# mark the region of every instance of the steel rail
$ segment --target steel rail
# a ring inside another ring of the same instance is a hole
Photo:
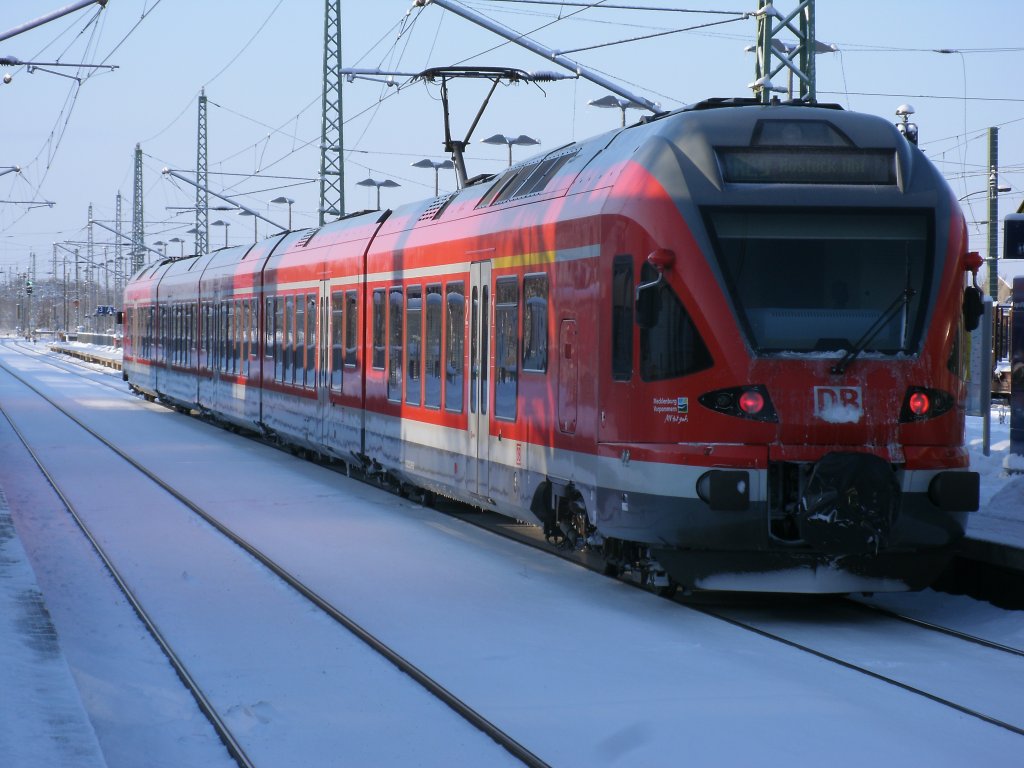
[[[551,768],[548,764],[441,684],[372,634],[252,544],[229,528],[197,504],[94,430],[1,362],[0,367],[158,486],[257,560],[301,595],[311,602],[353,635],[399,669],[465,720],[493,740],[529,768]]]
[[[218,714],[198,684],[157,627],[103,548],[30,444],[24,434],[18,427],[4,408],[0,406],[0,411],[48,483],[101,560],[104,566],[138,617],[170,663],[183,684],[195,700],[199,708],[210,723],[231,756],[240,768],[256,768],[230,730]],[[1,363],[0,368],[63,412],[28,383]]]
[[[924,620],[908,616],[886,608],[857,600],[852,598],[848,598],[849,602],[860,609],[878,614],[928,630],[953,637],[973,644],[1012,655],[1024,657],[1024,650],[1006,645]]]

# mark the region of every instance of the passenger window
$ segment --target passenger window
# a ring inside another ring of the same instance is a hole
[[[518,279],[514,277],[497,279],[495,294],[495,416],[504,419],[514,420],[516,416],[516,405],[519,365],[518,326]]]
[[[376,289],[373,293],[373,332],[372,341],[373,345],[372,360],[372,368],[377,369],[385,369],[385,322],[384,289]]]
[[[306,294],[306,361],[304,385],[309,388],[316,388],[316,381],[317,362],[316,357],[317,347],[318,303],[317,294]]]
[[[445,410],[461,413],[463,409],[464,395],[465,335],[465,306],[464,285],[461,281],[449,283],[446,288],[445,361]]]
[[[347,319],[345,329],[345,366],[355,367],[357,360],[358,328],[357,291],[351,290],[346,293],[346,299],[345,314]]]
[[[394,287],[389,290],[389,310],[388,359],[389,366],[388,385],[388,399],[393,401],[400,402],[402,397],[403,373],[402,366],[402,342],[403,330],[402,325],[403,293],[401,287]]]
[[[344,337],[344,294],[340,290],[332,293],[331,300],[331,390],[340,391],[342,387],[342,380],[344,357],[343,341]]]
[[[424,350],[423,380],[424,384],[424,403],[427,407],[439,408],[441,403],[442,380],[441,375],[441,357],[442,296],[440,285],[427,285],[425,318],[426,328]]]
[[[420,405],[421,399],[421,387],[422,339],[421,335],[422,319],[422,288],[418,286],[410,286],[407,293],[406,318],[406,364],[405,368],[407,377],[406,390],[406,402],[410,405]]]
[[[294,342],[294,324],[295,320],[294,309],[294,297],[289,295],[284,298],[284,307],[283,346],[284,358],[284,362],[282,383],[290,384],[293,380]]]
[[[544,275],[527,275],[523,281],[524,304],[523,331],[523,367],[524,371],[546,372],[548,363],[548,324],[547,320],[548,306],[548,276]]]

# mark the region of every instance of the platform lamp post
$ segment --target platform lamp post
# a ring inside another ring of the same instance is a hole
[[[196,236],[199,230],[195,226],[186,230],[186,234],[193,235],[194,249],[198,255],[198,242]]]
[[[255,213],[249,210],[241,210],[238,215],[248,217],[253,217],[254,227],[254,243],[258,242],[258,232],[257,228],[258,224],[258,219]]]
[[[274,204],[287,204],[288,208],[288,231],[292,231],[292,206],[295,200],[284,196],[280,196],[269,201]]]
[[[185,240],[179,237],[173,237],[167,242],[171,243],[175,243],[179,244],[179,258],[183,258],[183,249]]]
[[[482,140],[483,143],[495,145],[507,145],[508,149],[508,165],[512,166],[512,146],[518,146],[540,145],[541,141],[523,134],[516,137],[512,137],[501,134],[496,134]]]
[[[231,223],[224,220],[219,219],[211,223],[211,227],[212,226],[224,227],[224,237],[225,235],[224,247],[228,247],[228,229]]]
[[[634,101],[610,94],[603,97],[588,101],[588,105],[603,108],[618,108],[621,112],[621,126],[625,128],[626,122],[626,110],[631,109],[646,110],[647,107]]]
[[[425,158],[415,162],[411,163],[412,167],[423,168],[433,168],[435,175],[435,198],[439,193],[439,169],[454,169],[454,165],[451,160],[447,159],[443,161],[436,161]]]
[[[166,250],[167,242],[160,240],[153,242],[154,247],[158,248],[160,251],[162,256],[166,258]]]
[[[402,186],[394,181],[389,179],[381,180],[376,180],[372,178],[367,178],[355,183],[360,186],[371,187],[376,187],[376,210],[381,210],[380,195],[380,190],[382,187],[391,188]]]

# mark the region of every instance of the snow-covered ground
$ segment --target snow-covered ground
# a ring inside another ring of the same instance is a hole
[[[265,538],[309,578],[361,613],[361,621],[391,638],[452,686],[520,728],[526,743],[555,765],[669,764],[684,755],[694,765],[860,765],[869,759],[882,764],[1015,765],[1023,747],[1020,737],[993,729],[761,641],[708,619],[420,508],[134,398],[84,384],[67,388],[66,378],[36,374],[42,381],[112,428],[126,449],[142,430],[148,439],[148,461],[172,474],[217,466],[198,493],[235,524]],[[224,751],[97,564],[0,419],[0,479],[24,542],[0,532],[0,612],[0,650],[0,762],[5,766],[94,765],[229,765]],[[993,410],[991,456],[981,455],[981,419],[968,420],[973,464],[982,476],[983,509],[971,521],[987,535],[1024,547],[1024,480],[1003,476],[1009,425]],[[1021,645],[1021,614],[925,592],[900,599],[924,604],[938,622],[984,625],[986,635]],[[18,595],[42,591],[64,650],[41,656],[37,638],[27,637]],[[254,679],[244,674],[233,722],[254,731],[273,728],[288,708],[278,701],[247,696]],[[0,372],[0,406],[21,420],[32,406]],[[416,698],[401,685],[377,679],[375,695],[393,706]],[[486,745],[467,745],[462,764],[493,764]],[[273,486],[301,479],[302,493],[284,502],[272,497]],[[48,450],[79,462],[68,438],[57,435]],[[147,526],[121,522],[118,537],[147,536]],[[173,588],[196,588],[198,571],[174,579]],[[350,764],[343,745],[336,755],[323,756],[323,765]],[[280,533],[281,512],[289,514],[289,536]],[[382,727],[368,712],[362,731]],[[85,757],[67,756],[69,743]],[[13,362],[0,346],[2,363]]]

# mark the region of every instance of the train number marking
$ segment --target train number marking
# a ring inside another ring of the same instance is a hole
[[[860,421],[863,415],[863,404],[861,388],[850,386],[814,386],[814,413],[817,418],[829,423],[855,423]]]

